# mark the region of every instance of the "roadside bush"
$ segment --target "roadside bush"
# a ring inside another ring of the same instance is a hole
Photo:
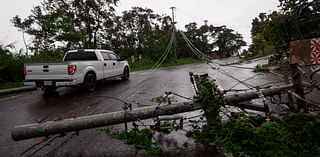
[[[51,52],[43,53],[29,57],[22,55],[18,54],[14,54],[6,47],[10,47],[11,46],[6,46],[0,45],[0,84],[5,84],[15,82],[20,82],[25,79],[24,78],[23,70],[24,66],[24,63],[31,62],[55,61],[61,61],[62,59],[63,54],[63,50],[58,48],[55,52]],[[54,54],[55,55],[50,55],[50,54]]]
[[[167,154],[167,153],[163,151],[159,145],[155,142],[152,140],[153,132],[149,129],[145,128],[141,130],[136,130],[134,129],[130,131],[117,131],[112,133],[111,135],[116,138],[119,139],[124,140],[124,143],[129,145],[133,145],[135,148],[139,149],[143,149],[147,151],[148,156],[162,156]]]
[[[0,51],[0,83],[11,82],[15,82],[20,81],[24,79],[23,68],[24,64],[23,59],[20,58],[13,55],[8,51],[10,50],[3,49],[1,46]]]
[[[257,65],[256,65],[253,71],[254,72],[269,72],[268,68],[267,70],[267,65],[263,65],[259,64]]]
[[[194,131],[193,136],[194,138],[203,143],[216,146],[219,152],[225,154],[231,154],[235,156],[309,156],[316,156],[320,154],[320,145],[319,141],[320,137],[320,115],[315,116],[307,115],[303,115],[289,116],[285,117],[281,120],[271,120],[271,122],[264,122],[260,124],[255,121],[260,117],[249,117],[244,115],[235,120],[231,120],[226,123],[216,122],[210,123],[202,128],[202,130]]]
[[[200,81],[199,89],[201,89],[201,92],[197,92],[196,100],[204,105],[205,113],[206,119],[207,117],[207,125],[194,127],[193,129],[188,135],[200,142],[206,144],[216,147],[218,151],[226,156],[255,156],[260,157],[287,156],[291,157],[296,156],[303,157],[316,156],[320,156],[320,114],[314,115],[300,114],[290,115],[280,118],[270,117],[270,121],[261,116],[249,116],[242,113],[231,113],[232,118],[231,118],[226,122],[221,122],[221,116],[218,114],[214,114],[206,115],[208,113],[213,110],[216,112],[219,110],[217,104],[224,104],[224,100],[222,96],[212,91],[217,91],[211,81]]]

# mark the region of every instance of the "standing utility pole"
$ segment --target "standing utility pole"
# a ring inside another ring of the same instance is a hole
[[[204,23],[207,27],[208,20],[204,20]]]
[[[176,64],[177,62],[177,55],[176,50],[177,46],[176,42],[176,38],[175,33],[176,35],[176,30],[175,26],[176,22],[174,20],[174,9],[176,9],[176,7],[170,7],[170,8],[172,11],[172,21],[174,37],[173,36],[174,42],[173,40],[174,47],[175,61]]]

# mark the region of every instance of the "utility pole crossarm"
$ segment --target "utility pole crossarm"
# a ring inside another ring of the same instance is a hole
[[[172,11],[172,22],[174,26],[176,23],[174,19],[174,10],[177,8],[175,7],[170,7],[170,8]]]

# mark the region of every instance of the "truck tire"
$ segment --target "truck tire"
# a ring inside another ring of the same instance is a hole
[[[124,74],[123,72],[122,80],[128,80],[130,76],[130,71],[128,67],[126,66],[124,69]]]
[[[96,76],[92,73],[88,73],[85,77],[83,84],[83,88],[88,91],[91,92],[95,90],[96,86]]]

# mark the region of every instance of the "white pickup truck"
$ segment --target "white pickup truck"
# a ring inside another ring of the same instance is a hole
[[[99,80],[107,79],[116,77],[120,77],[124,80],[128,80],[130,75],[130,70],[128,62],[123,60],[113,52],[108,50],[88,49],[82,50],[72,50],[67,52],[63,58],[63,62],[51,62],[29,63],[25,63],[24,67],[24,71],[25,77],[24,85],[28,85],[40,87],[44,92],[49,93],[54,92],[58,87],[77,86],[81,86],[88,91],[94,91],[96,87],[96,82]]]

